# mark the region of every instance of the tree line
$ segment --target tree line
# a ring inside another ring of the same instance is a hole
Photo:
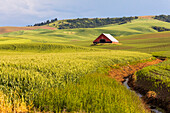
[[[151,27],[159,32],[168,31],[170,31],[170,29],[168,29],[164,27],[153,26]]]
[[[58,20],[57,18],[50,20],[48,20],[44,22],[34,24],[33,26],[39,26],[48,25],[49,27],[50,22],[51,23],[55,23],[53,24],[50,25],[51,27],[55,27],[59,29],[66,29],[81,28],[92,28],[99,27],[104,25],[113,24],[124,24],[128,22],[132,22],[130,21],[134,19],[138,19],[138,18],[137,16],[133,17],[129,17],[115,18],[92,18],[94,19],[84,18],[71,19],[67,20],[60,20],[60,22],[56,23],[53,22],[59,21]],[[31,26],[33,25],[29,25],[27,26]]]
[[[160,16],[155,16],[154,19],[156,19],[167,22],[170,22],[170,15],[158,15]]]
[[[113,24],[124,24],[128,22],[131,22],[131,20],[139,18],[137,17],[123,17],[121,18],[95,18],[91,19],[87,18],[81,18],[81,19],[79,18],[70,20],[66,20],[65,24],[64,22],[56,27],[58,27],[58,29],[66,29],[81,28],[92,28],[99,27],[104,25]]]
[[[49,24],[54,22],[59,20],[56,18],[54,19],[48,20],[44,22],[36,23],[32,26],[37,26],[49,25]],[[28,25],[28,27],[29,27],[33,25]]]

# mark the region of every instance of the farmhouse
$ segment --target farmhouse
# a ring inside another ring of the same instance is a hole
[[[119,41],[115,39],[112,35],[108,34],[102,33],[98,38],[93,41],[94,44],[101,43],[119,43]]]

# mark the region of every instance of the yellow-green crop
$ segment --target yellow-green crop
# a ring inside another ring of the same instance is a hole
[[[135,112],[143,110],[144,113],[144,108],[139,108],[140,104],[139,104],[133,103],[135,99],[139,103],[141,103],[137,96],[131,95],[130,91],[128,91],[122,86],[117,84],[114,80],[110,80],[106,78],[101,79],[98,75],[94,75],[87,79],[86,76],[87,74],[91,74],[95,72],[100,72],[107,71],[108,67],[115,64],[127,64],[127,62],[134,62],[139,61],[150,58],[152,56],[144,53],[121,51],[96,51],[92,52],[81,52],[59,53],[34,53],[8,52],[4,52],[0,54],[0,87],[5,94],[9,94],[15,90],[20,96],[23,96],[25,101],[29,104],[33,102],[37,108],[40,108],[40,110],[53,111],[57,111],[57,112],[65,110],[72,112],[74,111],[99,112],[100,109],[104,112]],[[57,105],[61,103],[61,106]]]

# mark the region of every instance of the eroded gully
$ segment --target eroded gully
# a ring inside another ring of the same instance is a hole
[[[112,78],[116,79],[116,80],[124,85],[127,89],[136,93],[144,102],[144,103],[148,103],[144,101],[146,100],[143,99],[145,95],[144,95],[140,93],[138,92],[140,91],[135,91],[133,87],[132,89],[132,86],[127,83],[132,81],[129,80],[131,80],[130,78],[135,72],[140,70],[144,68],[145,67],[156,64],[163,62],[163,60],[157,59],[155,60],[142,63],[139,63],[132,65],[123,66],[118,69],[113,69],[109,72],[109,76]],[[164,110],[154,105],[153,106],[150,102],[150,104],[146,104],[146,108],[150,110],[153,113],[167,113]]]

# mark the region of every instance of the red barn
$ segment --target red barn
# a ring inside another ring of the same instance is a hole
[[[94,44],[101,43],[119,43],[119,41],[115,39],[112,35],[108,34],[102,33],[98,38],[93,41]]]

